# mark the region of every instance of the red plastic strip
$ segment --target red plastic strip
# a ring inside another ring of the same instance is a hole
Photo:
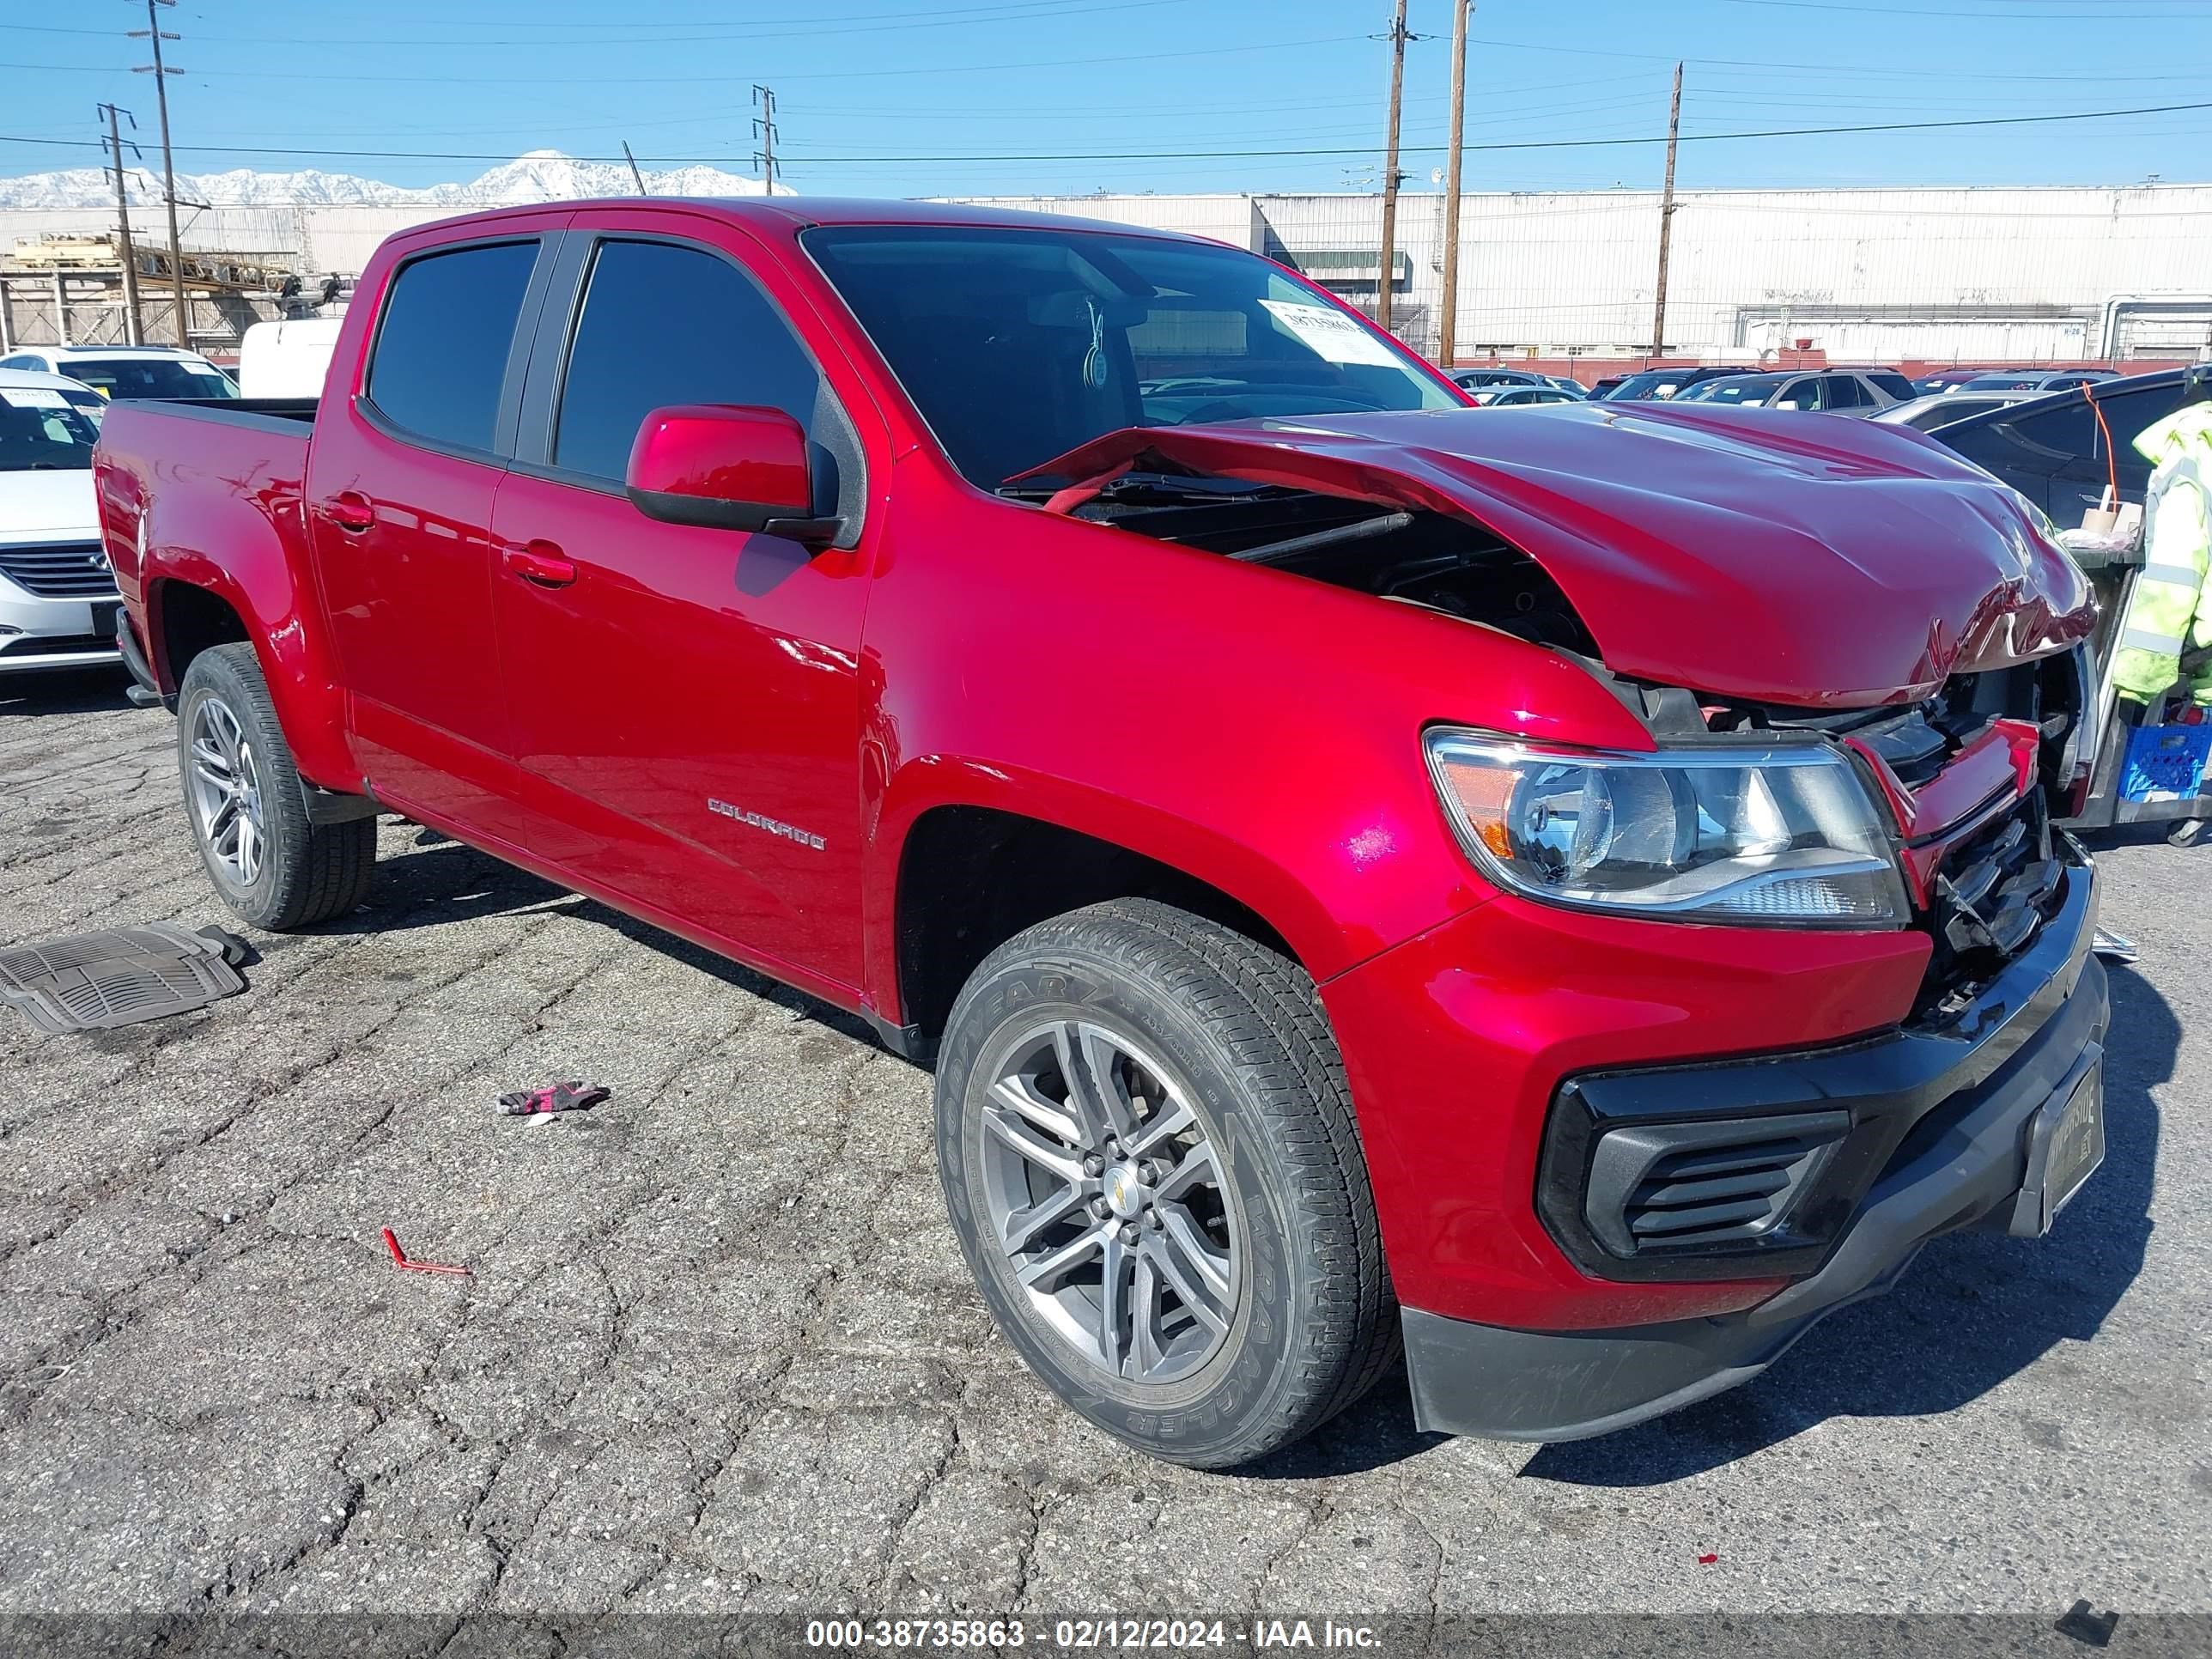
[[[381,1237],[395,1266],[402,1270],[459,1276],[471,1276],[471,1270],[465,1267],[413,1261],[405,1255],[392,1230],[388,1226],[380,1230]]]

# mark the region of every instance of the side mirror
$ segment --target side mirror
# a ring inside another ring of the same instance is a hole
[[[641,513],[657,520],[699,526],[769,533],[806,543],[826,543],[836,532],[839,520],[813,518],[813,486],[806,434],[793,416],[772,408],[729,405],[682,405],[656,409],[645,418],[633,446],[625,476],[626,494]]]

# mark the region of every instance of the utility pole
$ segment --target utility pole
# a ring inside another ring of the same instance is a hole
[[[627,140],[622,140],[622,148],[639,196],[643,197],[649,193]]]
[[[1460,226],[1464,115],[1466,57],[1472,0],[1455,0],[1450,86],[1449,147],[1447,162],[1443,283],[1438,365],[1449,369],[1455,361],[1457,326],[1457,295],[1460,258]]]
[[[1394,21],[1388,38],[1393,48],[1382,195],[1379,258],[1380,276],[1374,320],[1386,331],[1392,328],[1395,228],[1400,182],[1400,143],[1405,46],[1409,38],[1406,22],[1407,0],[1396,0]]]
[[[118,121],[119,110],[109,102],[97,106],[107,118],[109,150],[112,157],[118,217],[118,248],[121,266],[126,341],[133,346],[143,344],[143,325],[127,200],[126,176],[123,161]]]
[[[776,131],[775,118],[775,95],[771,88],[756,83],[752,88],[756,106],[761,112],[752,122],[754,136],[760,141],[760,148],[754,152],[754,161],[761,169],[764,195],[773,195],[776,181],[776,165],[774,150]]]
[[[166,92],[166,76],[183,72],[163,64],[162,41],[179,40],[178,33],[163,32],[159,26],[159,7],[174,5],[177,0],[146,0],[149,26],[146,31],[129,31],[129,38],[150,40],[153,60],[151,66],[134,66],[134,72],[151,73],[155,85],[162,150],[170,263],[176,311],[176,331],[179,347],[190,349],[189,315],[177,212],[175,179]]]
[[[1674,187],[1683,74],[1683,64],[1678,61],[1674,75],[1659,236],[1651,354],[1655,359],[1664,356],[1664,333],[1671,234],[1671,219],[1674,208]]]

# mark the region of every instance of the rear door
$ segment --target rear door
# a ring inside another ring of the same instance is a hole
[[[2063,526],[2078,526],[2083,510],[2097,505],[2107,486],[2117,477],[2122,500],[2141,503],[2151,469],[2132,446],[2140,433],[2180,406],[2185,393],[2179,374],[2136,384],[2102,382],[2087,395],[2078,389],[1937,430],[1938,440],[2021,491]]]
[[[491,510],[511,450],[534,313],[549,282],[566,213],[501,221],[496,234],[404,252],[374,301],[380,307],[350,398],[327,397],[319,410],[305,494],[311,534],[363,769],[380,798],[471,836],[518,846],[523,842],[505,679],[492,614]]]
[[[495,509],[496,602],[517,753],[534,793],[533,850],[589,888],[805,984],[851,988],[860,981],[860,646],[866,587],[863,432],[882,428],[858,383],[824,373],[771,284],[781,276],[744,234],[720,222],[664,210],[580,212],[538,338],[517,459]],[[623,491],[626,458],[648,411],[684,403],[769,406],[793,415],[811,437],[818,514],[846,519],[836,544],[817,552],[772,535],[665,524],[641,514]],[[568,577],[544,585],[547,560]]]

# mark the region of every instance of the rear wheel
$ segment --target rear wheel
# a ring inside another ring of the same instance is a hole
[[[179,700],[179,757],[187,815],[204,867],[223,902],[245,921],[270,931],[287,931],[331,920],[356,908],[366,893],[374,860],[376,825],[373,817],[319,826],[310,820],[305,792],[251,646],[227,643],[194,656],[183,680]]]
[[[1155,902],[1117,901],[1048,921],[1012,939],[977,968],[952,1010],[938,1075],[939,1166],[962,1249],[1003,1332],[1056,1393],[1097,1425],[1158,1456],[1206,1468],[1242,1464],[1306,1435],[1367,1390],[1396,1353],[1398,1326],[1343,1073],[1310,979],[1282,956],[1216,925]]]

